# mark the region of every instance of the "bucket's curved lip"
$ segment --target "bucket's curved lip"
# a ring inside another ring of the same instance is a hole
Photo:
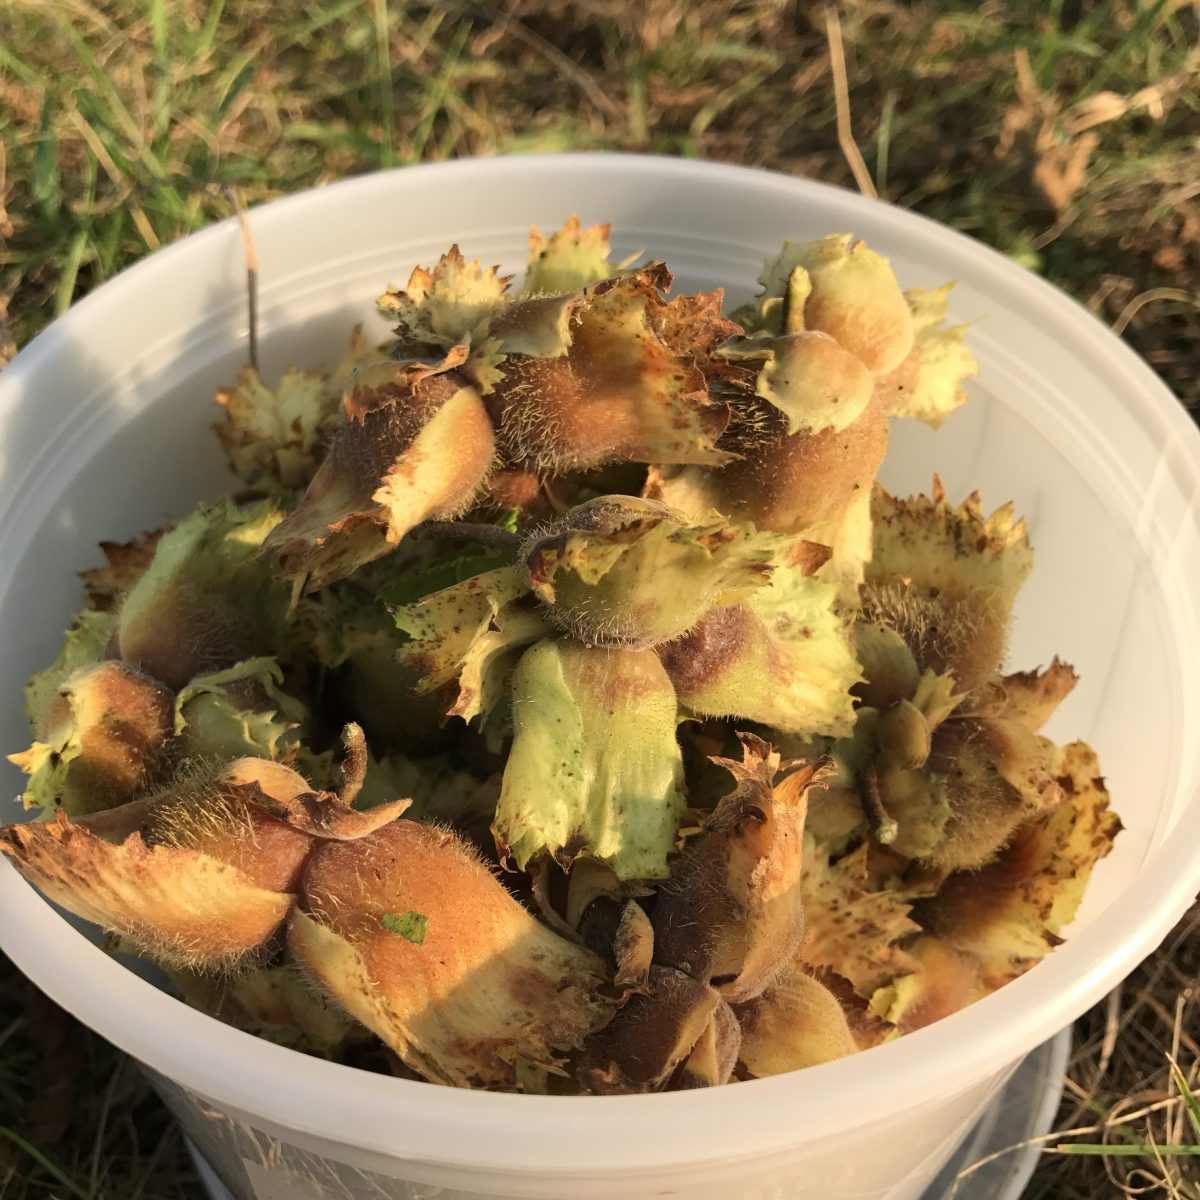
[[[387,1155],[495,1172],[621,1171],[700,1164],[771,1154],[882,1120],[897,1109],[897,1088],[906,1109],[954,1095],[1007,1065],[1071,1021],[1157,946],[1200,889],[1200,802],[1193,796],[1168,842],[1150,854],[1135,887],[1139,901],[1080,931],[1030,974],[943,1023],[855,1057],[794,1074],[708,1091],[610,1098],[548,1098],[459,1091],[369,1074],[299,1054],[215,1022],[154,988],[109,957],[56,915],[7,862],[0,871],[0,898],[5,914],[0,943],[17,965],[49,995],[111,1041],[186,1088],[285,1128]],[[990,249],[929,220],[826,185],[749,168],[648,156],[577,154],[465,160],[402,169],[405,180],[442,174],[477,183],[503,174],[507,183],[551,170],[570,170],[582,182],[588,173],[623,171],[634,181],[673,177],[700,186],[719,177],[796,198],[834,195],[852,222],[856,213],[878,219],[881,206],[913,241],[951,251],[987,277],[1001,307],[1016,302],[1106,365],[1141,421],[1152,423],[1183,452],[1195,494],[1200,494],[1200,432],[1149,368],[1097,320],[1054,288]],[[28,385],[42,363],[64,349],[95,307],[119,301],[120,288],[143,273],[169,271],[228,231],[224,222],[162,250],[98,289],[32,342],[0,376],[0,411]],[[392,191],[398,172],[379,172],[280,200],[256,210],[255,222],[283,220],[293,209],[355,190]],[[727,1127],[735,1132],[727,1141],[713,1134]]]

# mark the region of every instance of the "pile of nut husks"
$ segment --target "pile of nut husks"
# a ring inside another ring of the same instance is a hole
[[[240,482],[235,495],[127,544],[103,544],[106,566],[84,572],[88,598],[55,662],[27,687],[34,744],[13,758],[30,776],[23,801],[42,818],[0,830],[0,848],[49,899],[109,930],[116,948],[157,960],[187,1000],[236,1025],[333,1058],[377,1037],[397,1072],[448,1085],[567,1094],[682,1089],[786,1072],[865,1049],[953,1012],[1021,974],[1052,948],[1119,827],[1087,745],[1055,746],[1038,731],[1076,681],[1069,665],[1003,674],[1011,607],[1032,562],[1024,525],[1007,505],[986,517],[977,496],[893,498],[874,483],[893,417],[938,423],[964,399],[961,381],[976,370],[960,329],[944,325],[949,288],[902,293],[886,260],[846,235],[787,245],[763,270],[761,296],[726,318],[720,292],[671,297],[668,267],[610,263],[607,229],[572,222],[548,239],[535,232],[523,288],[454,250],[379,301],[396,322],[395,341],[375,348],[358,335],[333,373],[290,370],[271,388],[251,369],[224,395],[217,433]]]

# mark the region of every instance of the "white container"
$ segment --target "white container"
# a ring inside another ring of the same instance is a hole
[[[469,161],[368,176],[263,207],[252,215],[262,274],[260,334],[265,371],[333,360],[354,320],[374,322],[372,298],[457,240],[468,254],[520,270],[529,223],[552,229],[575,209],[585,221],[612,220],[617,257],[644,247],[669,261],[684,289],[728,286],[733,302],[751,294],[760,262],[783,239],[851,230],[888,255],[905,287],[957,279],[953,317],[980,320],[970,336],[982,369],[970,403],[936,432],[898,422],[883,479],[895,491],[926,489],[936,469],[953,499],[979,485],[989,508],[1011,498],[1029,518],[1039,561],[1019,603],[1011,662],[1031,667],[1059,653],[1079,667],[1083,681],[1054,719],[1052,737],[1084,737],[1097,747],[1126,830],[1099,869],[1067,944],[1010,987],[940,1024],[868,1053],[793,1075],[680,1095],[566,1099],[471,1093],[371,1075],[294,1053],[211,1021],[140,979],[62,919],[6,864],[0,871],[3,950],[56,1001],[145,1064],[191,1136],[238,1197],[283,1200],[314,1196],[427,1198],[688,1196],[696,1200],[830,1199],[912,1200],[935,1174],[1018,1060],[1086,1009],[1159,943],[1200,887],[1197,733],[1200,719],[1200,527],[1200,434],[1148,367],[1078,306],[998,254],[917,216],[814,183],[753,171],[677,160],[581,155]],[[247,353],[242,244],[229,222],[162,251],[89,296],[0,373],[0,743],[13,750],[26,742],[20,692],[25,676],[51,659],[77,602],[76,570],[95,560],[98,539],[129,536],[229,487],[212,435],[212,391],[233,378]]]
[[[1067,1028],[1028,1054],[992,1099],[982,1117],[923,1192],[920,1200],[1019,1200],[1035,1170],[1042,1153],[1042,1136],[1051,1130],[1061,1100],[1072,1042],[1072,1028]],[[270,1191],[303,1195],[309,1182],[320,1183],[320,1177],[296,1180],[295,1173],[276,1164],[265,1166],[269,1180],[260,1192],[261,1200],[269,1200]],[[187,1148],[209,1200],[235,1200],[203,1156],[190,1141]]]

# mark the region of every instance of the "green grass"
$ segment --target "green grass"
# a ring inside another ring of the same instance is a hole
[[[9,231],[0,260],[12,336],[18,345],[78,296],[146,252],[231,211],[226,189],[235,185],[248,203],[365,170],[430,159],[581,147],[644,150],[749,162],[850,185],[850,175],[836,142],[824,26],[816,7],[770,0],[629,6],[616,0],[565,6],[522,0],[500,16],[490,3],[418,5],[392,0],[314,3],[107,3],[10,0],[0,17],[0,141],[4,148]],[[865,0],[842,7],[855,135],[880,194],[979,237],[1046,275],[1110,321],[1132,312],[1126,335],[1186,401],[1200,401],[1194,350],[1200,331],[1200,155],[1196,10],[1179,2],[904,4]],[[1082,139],[1097,139],[1072,189],[1052,182]],[[1027,58],[1029,87],[1019,86],[1017,55]],[[1086,130],[1084,117],[1113,117]]]
[[[231,212],[231,187],[247,205],[357,172],[439,158],[568,149],[624,149],[741,161],[853,186],[836,134],[824,19],[819,7],[785,0],[516,0],[431,5],[382,0],[8,0],[0,7],[0,362],[76,299],[146,253]],[[1123,333],[1187,404],[1200,405],[1200,19],[1182,0],[995,0],[984,5],[853,0],[840,6],[854,134],[878,193],[893,202],[946,222],[1000,249],[1062,287]],[[131,1066],[44,1001],[11,971],[0,976],[0,1200],[83,1195],[107,1200],[194,1196],[180,1138]],[[1189,981],[1160,955],[1140,973],[1135,1013],[1105,1060],[1106,1011],[1084,1024],[1074,1073],[1104,1113],[1139,1090],[1167,1096],[1175,998]],[[1166,1181],[1155,1158],[1046,1157],[1032,1194],[1057,1200],[1114,1195],[1105,1162],[1120,1182],[1142,1168]],[[1197,1197],[1196,1158],[1169,1159],[1170,1182],[1151,1194]],[[1175,961],[1191,962],[1195,985],[1195,921]]]

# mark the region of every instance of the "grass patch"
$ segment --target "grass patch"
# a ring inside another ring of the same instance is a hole
[[[77,297],[143,254],[230,212],[226,186],[238,186],[247,204],[377,167],[467,155],[579,148],[644,150],[753,163],[853,186],[838,143],[824,19],[815,7],[769,0],[628,6],[616,0],[564,6],[529,0],[507,5],[360,0],[280,5],[251,0],[215,4],[161,0],[144,5],[11,0],[0,19],[0,135],[5,154],[0,292],[8,298],[11,338],[20,345]],[[1197,19],[1194,7],[1176,2],[918,3],[860,0],[841,7],[854,134],[880,194],[978,237],[1046,275],[1110,323],[1122,319],[1125,335],[1189,404],[1200,402],[1194,350],[1200,335],[1200,172]]]

